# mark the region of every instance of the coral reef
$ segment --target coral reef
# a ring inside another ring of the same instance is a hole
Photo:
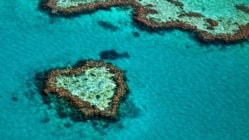
[[[96,2],[104,2],[107,0],[57,0],[56,5],[59,7],[67,8],[70,7],[75,7],[80,5],[85,4]]]
[[[240,10],[246,13],[249,13],[249,8],[247,6],[243,5],[236,5],[235,7]]]
[[[131,6],[134,10],[133,15],[133,19],[137,22],[147,26],[149,28],[155,29],[168,28],[179,28],[185,30],[190,30],[196,32],[199,36],[201,38],[206,41],[214,41],[218,40],[228,42],[243,40],[247,39],[249,35],[249,20],[248,7],[242,4],[236,6],[235,2],[230,0],[225,2],[230,8],[226,9],[224,13],[220,13],[215,16],[213,14],[201,13],[201,9],[211,9],[208,4],[213,2],[206,3],[204,2],[193,1],[189,2],[180,0],[159,0],[155,1],[145,0],[82,0],[48,0],[48,1],[40,5],[42,8],[49,9],[50,13],[54,15],[58,14],[61,15],[68,16],[76,14],[83,12],[89,12],[94,11],[98,9],[110,8],[112,6]],[[221,17],[220,14],[224,14]]]
[[[88,118],[95,117],[112,118],[116,118],[118,108],[121,100],[128,90],[124,80],[124,76],[122,72],[117,68],[109,64],[99,61],[87,61],[83,66],[73,69],[57,69],[53,70],[48,74],[48,78],[46,82],[46,86],[44,90],[45,94],[55,93],[60,97],[65,99],[72,105],[76,107],[80,110],[84,117]]]

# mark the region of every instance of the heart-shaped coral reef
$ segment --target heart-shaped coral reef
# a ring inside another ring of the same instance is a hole
[[[127,91],[127,87],[124,80],[124,76],[122,72],[117,68],[109,64],[99,61],[87,61],[84,65],[78,68],[74,69],[56,69],[51,71],[48,75],[48,79],[46,83],[45,94],[54,93],[70,102],[74,106],[79,108],[82,113],[85,117],[90,118],[95,116],[99,116],[111,118],[115,118],[117,114],[118,107],[121,100]]]

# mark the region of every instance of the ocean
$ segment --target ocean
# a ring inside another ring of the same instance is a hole
[[[17,0],[13,1],[0,1],[0,79],[0,140],[6,140],[15,139],[24,140],[32,138],[37,140],[54,139],[68,140],[73,139],[87,139],[91,140],[102,139],[139,139],[150,140],[154,139],[163,140],[181,140],[185,139],[196,140],[249,140],[249,40],[230,44],[218,43],[204,43],[197,39],[195,33],[183,31],[176,29],[164,30],[157,32],[149,32],[138,27],[131,18],[132,9],[114,7],[109,10],[99,10],[93,13],[80,15],[71,18],[51,17],[46,13],[38,9],[39,0]],[[119,109],[120,119],[115,122],[106,122],[102,120],[92,120],[76,121],[69,115],[61,116],[55,103],[45,103],[37,85],[37,74],[52,69],[64,67],[72,67],[78,60],[101,60],[100,53],[109,50],[114,50],[119,53],[127,53],[129,57],[122,57],[113,60],[107,59],[103,61],[111,63],[125,72],[129,93]]]

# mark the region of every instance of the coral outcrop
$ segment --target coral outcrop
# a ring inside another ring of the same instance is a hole
[[[82,113],[84,117],[89,118],[96,117],[112,118],[116,118],[118,108],[121,100],[127,92],[127,87],[124,80],[124,76],[122,72],[117,68],[109,64],[99,61],[87,61],[83,66],[73,69],[56,69],[51,71],[48,75],[48,79],[46,82],[46,87],[43,91],[47,94],[55,93],[60,97],[65,99],[67,101],[72,105],[78,108]]]
[[[249,20],[248,7],[243,4],[239,4],[238,5],[239,1],[223,1],[215,5],[221,6],[226,5],[226,7],[218,8],[220,7],[213,7],[212,3],[218,2],[220,1],[204,2],[205,1],[200,2],[195,0],[191,1],[175,0],[159,0],[155,1],[147,0],[48,0],[48,1],[40,5],[41,7],[49,10],[51,14],[69,16],[80,13],[95,11],[95,10],[109,8],[113,6],[131,6],[134,10],[133,15],[133,19],[137,22],[147,26],[149,28],[155,29],[168,28],[179,28],[196,32],[199,36],[201,38],[206,41],[214,41],[218,40],[222,41],[229,42],[248,39],[249,33]],[[207,13],[205,9],[209,9],[212,13]],[[220,10],[220,11],[216,11],[212,9]],[[220,12],[221,9],[225,12]]]
[[[237,5],[235,6],[237,9],[249,14],[249,8],[247,6],[243,5]]]

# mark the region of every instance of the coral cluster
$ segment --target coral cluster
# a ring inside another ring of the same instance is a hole
[[[114,74],[110,73],[106,67],[102,67],[98,68],[94,67],[95,68],[90,68],[86,70],[83,74],[76,76],[75,75],[69,76],[60,75],[56,77],[56,87],[60,88],[60,87],[68,90],[71,94],[76,96],[83,100],[84,101],[88,102],[92,105],[95,105],[98,109],[103,110],[108,108],[115,90],[116,86],[116,85],[112,78],[113,78]]]
[[[54,93],[70,102],[73,105],[79,108],[82,113],[85,117],[91,117],[98,116],[114,118],[116,117],[117,112],[120,101],[127,91],[127,88],[124,80],[124,76],[122,72],[115,67],[109,64],[103,62],[97,61],[87,61],[83,66],[75,69],[58,69],[51,71],[48,75],[48,79],[46,83],[45,93],[47,94]]]
[[[60,7],[66,8],[71,7],[75,7],[81,5],[79,4],[83,5],[81,4],[86,4],[96,2],[104,2],[107,0],[58,0],[56,3],[57,6]]]
[[[47,0],[49,1],[42,5],[40,5],[49,9],[52,14],[61,14],[66,16],[86,11],[94,11],[101,8],[108,8],[112,6],[132,6],[134,9],[134,20],[141,24],[145,24],[147,27],[155,29],[162,28],[170,28],[175,27],[183,29],[190,30],[195,32],[203,39],[207,41],[221,40],[227,42],[240,40],[248,38],[249,34],[249,20],[248,7],[243,4],[237,4],[240,2],[230,0],[222,2],[217,6],[212,4],[216,2],[215,0],[204,2],[205,1],[200,2],[195,0],[191,1],[175,0],[158,0],[154,1],[148,0]],[[218,6],[223,6],[225,4],[228,6],[225,8],[219,8]],[[211,14],[205,12],[205,8],[210,10]],[[224,12],[220,11],[223,10]]]

